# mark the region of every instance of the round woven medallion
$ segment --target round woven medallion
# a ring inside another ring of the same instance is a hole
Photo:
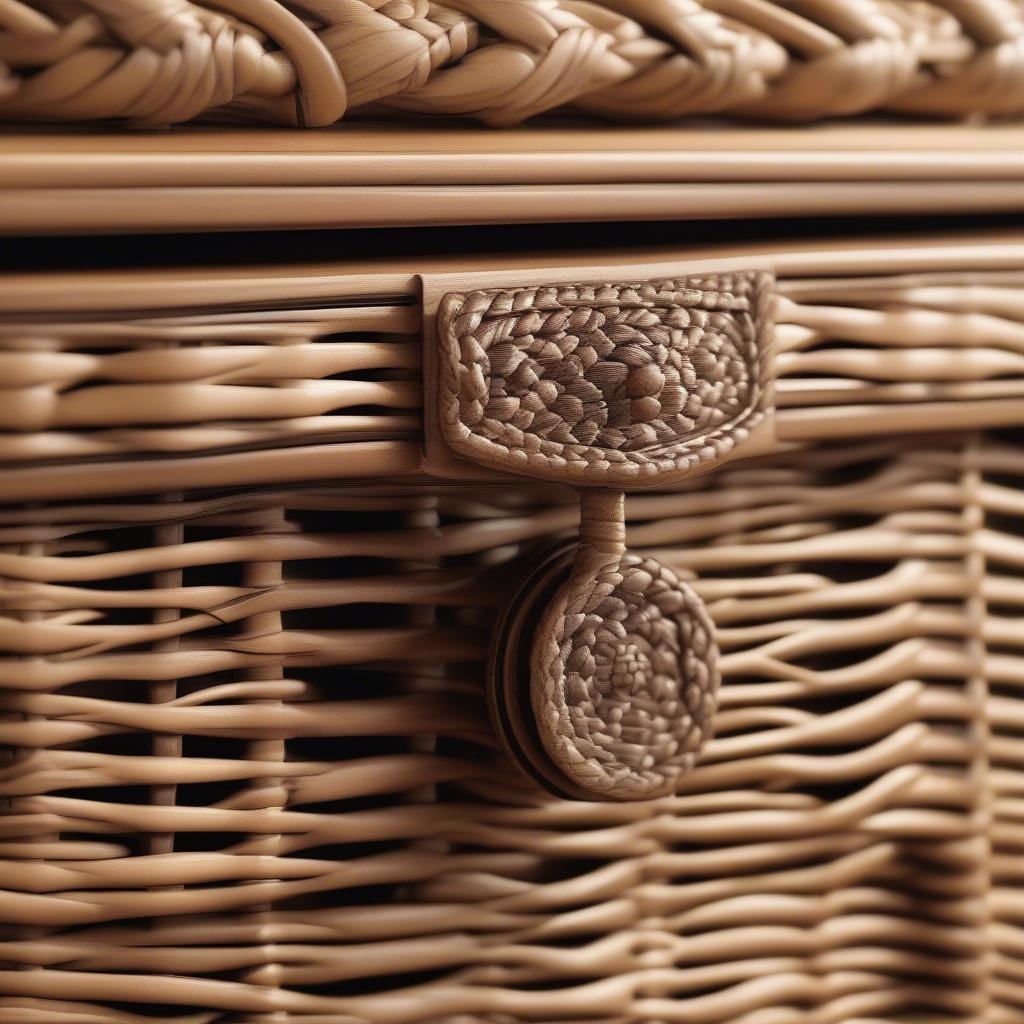
[[[693,764],[710,731],[719,683],[713,625],[697,594],[655,560],[627,553],[607,564],[594,577],[569,576],[573,546],[547,553],[537,564],[513,600],[499,627],[492,665],[492,713],[511,753],[532,776],[553,792],[578,800],[643,800],[670,793]]]

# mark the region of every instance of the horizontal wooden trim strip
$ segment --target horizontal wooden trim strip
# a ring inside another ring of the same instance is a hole
[[[481,287],[493,286],[496,273],[509,286],[564,282],[568,280],[601,281],[610,278],[637,280],[677,273],[725,272],[740,269],[771,269],[785,282],[787,295],[809,283],[820,289],[822,278],[918,273],[958,273],[965,270],[1018,271],[1024,266],[1024,232],[1006,230],[997,232],[948,232],[912,236],[870,235],[857,238],[732,244],[719,246],[630,248],[625,238],[621,248],[482,255],[443,253],[431,256],[348,259],[322,263],[245,266],[111,270],[56,273],[48,271],[0,274],[0,317],[16,320],[35,314],[73,318],[95,313],[141,316],[157,308],[166,316],[215,307],[260,305],[273,309],[275,319],[291,307],[325,303],[334,308],[344,300],[354,317],[368,315],[379,330],[378,315],[395,322],[392,330],[416,321],[416,310],[374,310],[416,300],[419,274],[478,273]]]
[[[191,231],[467,225],[476,224],[832,216],[837,215],[898,215],[930,213],[1024,211],[1024,180],[987,180],[983,187],[952,190],[948,182],[799,182],[670,184],[399,186],[305,187],[290,186],[166,188],[13,188],[0,190],[0,232],[8,235],[107,232],[127,233]]]
[[[597,126],[555,125],[499,131],[441,124],[427,128],[398,123],[371,125],[349,123],[332,130],[318,132],[238,128],[215,130],[180,127],[162,133],[100,133],[16,132],[0,138],[0,188],[113,188],[166,186],[576,184],[742,181],[818,181],[976,180],[1016,178],[1024,150],[1024,137],[1015,126],[986,126],[865,123],[792,128]]]

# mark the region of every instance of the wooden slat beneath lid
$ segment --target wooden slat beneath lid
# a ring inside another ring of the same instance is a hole
[[[954,198],[948,183],[922,182],[879,183],[693,184],[665,185],[512,186],[256,187],[202,187],[198,188],[5,190],[0,192],[0,223],[8,234],[120,233],[231,230],[468,225],[473,224],[709,219],[798,216],[923,214],[944,211],[987,213],[1024,210],[1024,181],[992,181]]]
[[[549,125],[502,131],[444,125],[430,129],[396,125],[344,125],[325,131],[181,128],[162,133],[71,134],[23,132],[0,139],[0,230],[9,234],[465,224],[476,223],[944,212],[992,212],[1024,209],[1024,186],[1018,171],[1024,157],[1024,132],[1011,127],[927,126],[886,123],[779,129]]]
[[[7,188],[91,188],[179,186],[586,184],[754,181],[862,181],[1015,179],[1024,153],[1024,132],[1019,127],[872,123],[756,128],[703,126],[641,127],[605,124],[531,126],[498,130],[443,123],[425,127],[398,123],[348,123],[320,131],[256,128],[208,129],[181,126],[165,132],[13,132],[0,137],[0,186]]]
[[[835,276],[976,270],[1019,270],[1024,264],[1024,232],[1007,230],[996,232],[950,232],[895,236],[880,234],[854,238],[747,242],[687,247],[682,236],[678,246],[630,247],[628,236],[614,239],[621,247],[537,252],[458,253],[360,258],[349,253],[332,262],[215,267],[202,265],[203,253],[196,253],[197,266],[52,272],[44,271],[0,273],[0,316],[10,320],[41,316],[72,320],[117,312],[141,315],[159,310],[166,314],[257,304],[278,311],[328,303],[360,306],[364,317],[372,307],[386,307],[388,317],[400,315],[393,309],[418,300],[418,274],[478,274],[478,287],[493,286],[496,272],[508,286],[572,280],[642,279],[670,272],[702,273],[754,268],[774,270],[780,277],[813,279]]]

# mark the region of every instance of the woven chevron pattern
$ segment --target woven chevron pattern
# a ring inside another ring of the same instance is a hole
[[[497,126],[514,124],[547,111],[573,109],[610,118],[650,120],[720,112],[767,119],[811,119],[886,110],[948,116],[1020,114],[1024,109],[1024,18],[1015,0],[823,0],[815,3],[733,0],[445,0],[348,0],[208,0],[0,0],[0,119],[78,121],[120,119],[143,125],[165,125],[212,114],[307,126],[327,126],[355,110],[466,116]]]

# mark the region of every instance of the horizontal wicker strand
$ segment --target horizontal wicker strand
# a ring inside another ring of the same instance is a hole
[[[120,1022],[125,988],[145,994],[134,1020],[196,1020],[283,1012],[296,1021],[414,1022],[511,1012],[522,1019],[783,1020],[1014,1021],[1021,950],[1017,802],[1024,791],[1019,633],[1024,549],[1012,532],[1024,508],[1011,481],[1024,482],[1024,457],[1004,438],[888,440],[790,452],[626,501],[627,544],[688,578],[717,622],[723,682],[715,736],[676,794],[648,804],[582,804],[545,797],[507,766],[488,732],[482,698],[482,648],[472,639],[505,589],[506,559],[527,542],[574,529],[571,496],[529,487],[473,487],[282,490],[55,508],[59,539],[40,509],[6,510],[2,526],[22,525],[5,553],[5,616],[20,620],[20,660],[10,662],[7,730],[20,752],[0,773],[0,793],[11,801],[0,842],[13,888],[0,905],[11,930],[0,951],[17,969],[0,972],[0,1005],[8,1020],[74,1011]],[[161,703],[142,700],[150,670],[166,661],[177,692]],[[180,736],[182,755],[158,757],[120,743]],[[119,624],[119,610],[182,608],[177,617]],[[144,837],[172,835],[171,851],[147,853]],[[160,786],[177,788],[169,803],[144,797]],[[259,663],[229,660],[254,649],[268,652]],[[278,581],[245,567],[280,565]],[[459,649],[435,646],[448,628]],[[336,533],[314,528],[326,512]],[[396,630],[418,637],[405,651]]]

